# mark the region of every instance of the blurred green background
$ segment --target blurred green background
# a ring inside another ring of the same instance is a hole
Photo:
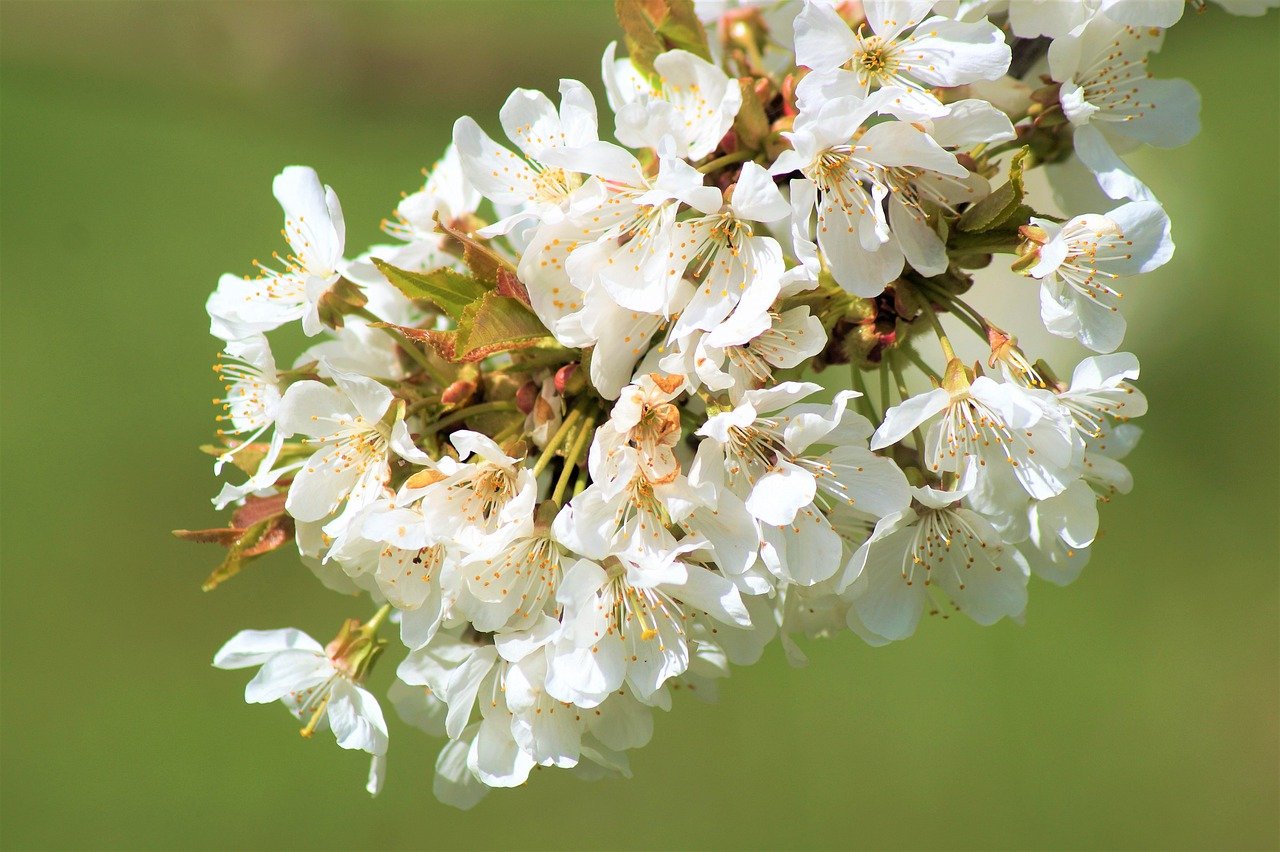
[[[873,650],[852,637],[809,645],[811,666],[793,671],[773,646],[762,665],[736,672],[714,707],[685,699],[660,719],[653,743],[633,756],[634,780],[584,784],[556,771],[539,772],[525,790],[498,792],[467,814],[438,805],[429,791],[436,744],[395,721],[388,786],[376,801],[362,791],[365,757],[301,738],[283,710],[243,705],[244,674],[211,669],[212,652],[239,628],[295,625],[323,637],[368,606],[327,593],[294,558],[277,554],[210,595],[198,589],[217,552],[169,538],[169,528],[213,526],[211,463],[193,448],[211,434],[214,352],[202,306],[217,277],[279,247],[270,179],[284,163],[309,163],[341,194],[352,253],[378,238],[377,224],[445,146],[454,116],[467,111],[492,128],[503,98],[516,85],[554,90],[557,76],[577,76],[599,92],[598,54],[614,33],[610,2],[257,3],[4,3],[0,6],[0,260],[3,282],[3,536],[0,844],[7,848],[745,848],[911,847],[1268,848],[1278,839],[1277,403],[1280,20],[1189,14],[1152,64],[1159,75],[1190,77],[1204,95],[1204,132],[1187,148],[1139,154],[1134,164],[1169,207],[1179,251],[1171,264],[1131,288],[1129,349],[1140,354],[1152,410],[1132,464],[1138,489],[1104,510],[1105,535],[1082,579],[1066,590],[1035,582],[1025,626],[929,621],[913,641]],[[1016,331],[1034,326],[1034,286],[991,285],[985,302]],[[391,660],[374,677],[385,688]]]

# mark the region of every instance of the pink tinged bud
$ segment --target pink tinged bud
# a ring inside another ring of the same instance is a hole
[[[571,383],[580,366],[575,362],[564,366],[557,370],[554,379],[554,385],[557,392],[563,395],[571,389]]]
[[[441,401],[447,405],[454,405],[465,402],[475,394],[477,386],[474,381],[462,379],[451,384],[441,393]]]
[[[516,406],[521,413],[526,415],[532,412],[536,403],[539,398],[539,388],[538,384],[532,381],[526,381],[517,391],[515,397]]]

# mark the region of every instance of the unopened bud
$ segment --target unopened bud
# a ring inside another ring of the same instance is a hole
[[[516,389],[516,407],[522,415],[533,411],[533,407],[538,398],[538,383],[532,380],[526,382]]]
[[[555,374],[554,385],[558,393],[567,396],[581,392],[585,387],[585,378],[577,362],[562,366]]]
[[[549,402],[543,396],[539,395],[535,398],[532,414],[535,426],[540,426],[551,421],[555,416],[555,410]]]
[[[476,394],[477,384],[473,381],[465,379],[460,379],[449,385],[441,394],[441,401],[447,405],[456,405],[467,402]]]

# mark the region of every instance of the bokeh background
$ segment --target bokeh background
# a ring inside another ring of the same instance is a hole
[[[211,432],[214,353],[201,305],[217,277],[279,247],[270,179],[284,163],[312,164],[343,198],[352,252],[378,239],[377,224],[445,146],[454,116],[467,111],[493,129],[500,103],[515,85],[554,89],[557,76],[577,76],[599,92],[598,55],[614,33],[610,2],[234,3],[3,3],[0,7],[0,262],[2,266],[3,605],[0,842],[5,848],[1044,848],[1266,848],[1278,845],[1277,442],[1280,18],[1232,19],[1213,7],[1174,28],[1153,69],[1193,80],[1204,96],[1204,132],[1185,149],[1138,154],[1134,164],[1169,207],[1179,251],[1171,264],[1131,288],[1129,348],[1140,354],[1152,410],[1132,464],[1138,489],[1107,508],[1093,563],[1070,589],[1035,583],[1025,626],[928,621],[913,641],[873,650],[851,636],[811,645],[808,669],[789,669],[777,649],[724,684],[718,706],[685,700],[659,721],[653,744],[634,755],[634,780],[585,784],[551,771],[464,814],[438,805],[428,789],[437,745],[395,721],[388,786],[376,801],[362,791],[365,757],[299,738],[284,711],[242,704],[243,674],[212,670],[211,653],[238,628],[295,625],[322,636],[367,606],[324,591],[295,559],[277,553],[210,595],[198,589],[217,552],[170,539],[169,528],[215,526],[209,460],[194,450]],[[992,284],[983,302],[1016,331],[1034,326],[1034,285]],[[384,688],[394,667],[387,662],[374,678]]]

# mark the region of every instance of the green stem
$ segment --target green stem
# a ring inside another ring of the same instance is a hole
[[[935,285],[929,284],[926,288],[928,294],[932,295],[971,330],[985,341],[987,340],[987,321],[971,306],[960,298]]]
[[[712,173],[726,166],[730,165],[750,159],[754,156],[753,152],[741,148],[740,150],[726,154],[703,165],[698,167],[698,171],[703,174],[707,174]]]
[[[583,413],[580,408],[574,408],[569,413],[556,431],[548,440],[533,468],[532,472],[535,478],[547,467],[559,447],[567,438],[574,424],[582,417]]]
[[[476,415],[504,411],[512,411],[516,409],[515,402],[504,400],[479,403],[453,412],[429,424],[423,430],[427,432],[434,432]]]
[[[880,422],[874,406],[869,396],[862,370],[858,367],[856,362],[851,360],[850,364],[851,370],[851,386],[862,395],[858,398],[859,408],[863,409],[863,414],[875,424]]]
[[[575,471],[589,439],[594,434],[594,417],[588,417],[578,431],[572,444],[565,454],[564,464],[550,499],[558,506],[562,504],[564,493]]]
[[[933,379],[940,382],[942,378],[933,368],[929,366],[917,352],[910,348],[903,348],[901,350],[907,359],[920,370]]]
[[[927,299],[922,302],[924,311],[932,324],[945,358],[948,363],[956,359],[956,355],[949,339],[936,313]]]
[[[912,432],[912,436],[916,451],[918,465],[921,473],[927,473],[926,469],[924,452],[925,442],[918,425]],[[900,397],[904,401],[908,398],[909,392],[900,366],[894,358],[890,357],[889,361],[897,386]]]
[[[880,369],[880,380],[879,384],[881,408],[886,414],[891,406],[890,399],[889,368],[888,364],[889,354],[887,351],[883,354]]]

